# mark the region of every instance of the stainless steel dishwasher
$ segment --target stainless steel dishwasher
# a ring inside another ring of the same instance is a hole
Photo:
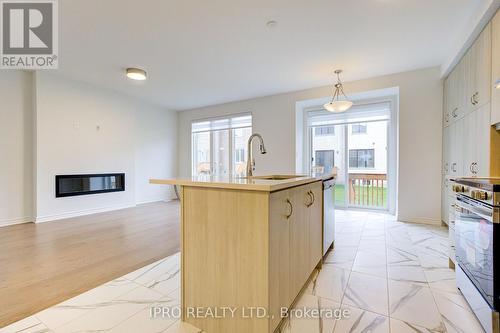
[[[335,214],[334,210],[335,196],[335,185],[336,181],[334,177],[323,181],[323,255],[325,255],[332,246],[334,242],[335,234]]]

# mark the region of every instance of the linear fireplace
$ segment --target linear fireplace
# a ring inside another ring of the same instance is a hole
[[[109,173],[107,174],[86,174],[64,175],[56,175],[56,197],[63,197],[85,195],[121,191],[125,191],[125,173]]]

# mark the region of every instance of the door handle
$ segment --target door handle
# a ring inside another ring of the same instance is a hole
[[[488,221],[493,223],[493,215],[495,213],[487,209],[482,208],[461,200],[455,200],[455,205],[468,211]]]

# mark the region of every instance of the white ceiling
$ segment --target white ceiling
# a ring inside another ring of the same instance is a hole
[[[152,102],[174,110],[180,110],[326,85],[333,81],[332,70],[338,67],[345,69],[343,79],[349,81],[432,66],[441,65],[449,57],[454,45],[483,0],[246,0],[65,0],[59,1],[60,23],[60,71],[62,75],[120,91]],[[125,67],[141,67],[148,71],[149,79],[144,82],[134,82],[124,77]],[[269,29],[265,23],[271,19],[279,22],[275,28]]]

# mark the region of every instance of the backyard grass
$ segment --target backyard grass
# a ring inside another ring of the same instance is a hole
[[[373,207],[387,207],[387,187],[382,189],[383,193],[378,195],[382,197],[382,204],[379,198],[379,205],[377,205],[376,198],[374,197],[374,204],[370,201],[372,200],[371,195],[371,186],[367,186],[355,185],[356,196],[362,194],[364,196],[358,201],[368,203],[368,204],[364,206]],[[335,204],[339,206],[345,206],[345,184],[335,184]],[[357,206],[358,198],[356,197],[356,202],[350,205]],[[377,193],[375,189],[375,195]]]

